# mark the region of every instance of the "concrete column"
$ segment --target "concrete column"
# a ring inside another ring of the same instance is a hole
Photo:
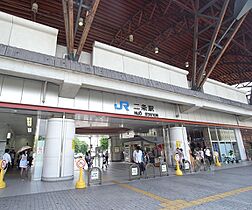
[[[243,142],[241,133],[240,129],[235,129],[235,133],[237,141],[239,151],[240,155],[242,161],[247,160],[247,158]]]
[[[163,128],[163,132],[164,146],[166,161],[169,165],[172,165],[172,159],[170,151],[171,150],[170,146],[170,142],[169,129],[167,128]]]
[[[6,146],[6,141],[8,130],[8,126],[5,124],[0,124],[0,158],[1,160],[4,153]]]
[[[112,136],[111,139],[111,161],[118,162],[116,161],[121,161],[121,155],[122,149],[121,144],[121,140],[119,136]],[[118,149],[120,150],[115,150]]]
[[[53,118],[48,120],[47,135],[46,133],[45,147],[43,165],[42,180],[47,181],[65,180],[73,178],[74,168],[73,169],[74,159],[74,152],[72,148],[72,141],[74,137],[75,133],[75,127],[74,120],[71,119]]]
[[[41,180],[42,174],[43,163],[44,149],[45,139],[47,128],[47,120],[45,119],[39,119],[38,117],[36,125],[35,139],[34,143],[36,151],[33,155],[34,161],[33,159],[34,165],[33,163],[32,179],[35,180]]]
[[[169,150],[170,155],[174,156],[176,148],[176,143],[177,141],[180,142],[181,146],[179,146],[183,149],[183,153],[186,160],[190,160],[190,158],[189,149],[190,149],[187,138],[186,127],[173,127],[169,129],[170,133],[170,137],[171,147],[170,152]]]

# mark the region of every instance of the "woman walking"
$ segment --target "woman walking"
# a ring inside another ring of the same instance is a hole
[[[27,151],[21,153],[21,157],[20,161],[19,166],[21,169],[20,175],[23,180],[23,176],[24,170],[27,174],[27,168],[28,164],[27,157],[28,159]]]

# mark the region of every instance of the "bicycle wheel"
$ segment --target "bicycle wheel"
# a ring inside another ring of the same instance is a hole
[[[204,168],[205,171],[207,171],[211,169],[210,167],[210,163],[208,159],[205,159]]]
[[[201,161],[200,160],[196,160],[194,166],[194,171],[196,172],[200,171],[201,165]]]

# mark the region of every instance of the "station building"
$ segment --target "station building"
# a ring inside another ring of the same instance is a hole
[[[76,135],[89,137],[106,135],[109,139],[109,158],[111,162],[122,161],[131,162],[133,149],[136,144],[147,150],[155,150],[155,164],[163,157],[169,165],[173,165],[173,156],[177,147],[182,147],[185,158],[189,160],[191,147],[208,147],[213,152],[218,152],[221,161],[225,163],[225,158],[229,156],[231,150],[238,162],[248,160],[251,156],[252,107],[249,103],[245,92],[234,87],[209,78],[204,83],[202,91],[192,90],[187,70],[175,66],[97,41],[93,42],[91,53],[82,51],[78,61],[66,59],[67,47],[58,43],[58,29],[0,11],[0,127],[0,146],[1,156],[6,148],[17,151],[23,146],[28,145],[32,147],[33,157],[32,180],[54,181],[65,179],[72,179],[74,175],[74,159],[73,140]],[[95,147],[99,143],[89,142]]]

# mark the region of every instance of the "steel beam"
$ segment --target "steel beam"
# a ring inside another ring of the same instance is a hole
[[[230,43],[233,39],[235,35],[239,29],[246,17],[248,13],[246,13],[237,23],[231,34],[229,38],[226,42],[221,51],[217,57],[209,70],[206,75],[199,84],[198,87],[200,89],[202,88],[205,82],[212,72],[222,56],[226,50]]]
[[[194,30],[193,47],[193,55],[192,72],[192,89],[195,89],[196,81],[197,64],[197,56],[198,40],[198,14],[199,4],[199,0],[196,0],[194,8],[195,8],[195,13]]]
[[[69,16],[68,14],[69,22],[69,56],[70,60],[73,60],[74,56],[74,28],[73,24],[74,26],[73,15],[73,0],[68,0],[68,12]]]
[[[94,1],[91,11],[90,11],[88,16],[86,18],[85,25],[82,33],[82,37],[81,37],[79,45],[76,52],[75,59],[77,61],[78,61],[81,53],[84,46],[90,29],[96,12],[99,4],[100,0],[94,0]]]
[[[219,0],[213,0],[211,1],[204,6],[197,12],[201,13],[205,12],[204,11],[210,7],[216,2]]]
[[[67,48],[67,54],[69,55],[70,50],[69,45],[69,24],[68,11],[67,0],[62,0],[63,12],[64,19],[65,31],[66,38]]]
[[[250,97],[249,104],[252,105],[252,88],[251,86]]]
[[[128,19],[117,32],[110,43],[112,46],[112,44],[117,46],[118,47],[122,46],[128,38],[130,34],[134,34],[139,30],[145,26],[151,23],[154,23],[161,20],[162,19],[166,18],[167,12],[170,7],[172,0],[170,0],[163,11],[161,11],[160,18],[155,20],[154,15],[158,8],[160,11],[161,9],[159,6],[158,1],[154,0],[152,0]]]
[[[230,0],[225,0],[225,1],[222,8],[219,18],[219,20],[218,20],[213,34],[207,51],[206,58],[205,56],[204,62],[198,76],[196,83],[197,88],[199,87],[203,77],[203,75],[205,71],[211,55],[212,54],[212,50],[214,46],[215,42],[216,39],[218,34],[223,20]]]

